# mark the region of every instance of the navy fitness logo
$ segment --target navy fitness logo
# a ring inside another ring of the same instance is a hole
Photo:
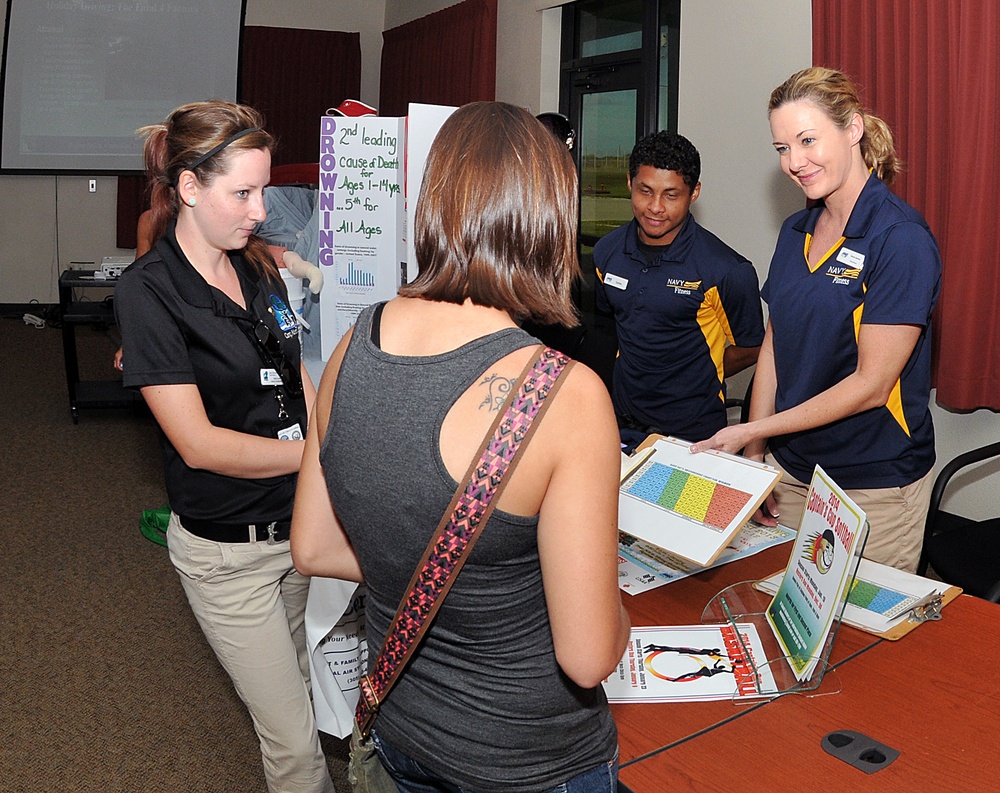
[[[695,291],[698,291],[701,287],[702,281],[687,281],[682,279],[668,278],[666,281],[666,286],[673,287],[675,294],[688,295]]]
[[[832,283],[837,284],[846,285],[857,279],[862,271],[858,268],[852,268],[832,264],[827,267],[825,274],[832,279]]]

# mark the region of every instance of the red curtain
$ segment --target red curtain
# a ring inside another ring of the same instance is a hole
[[[326,110],[349,98],[359,99],[361,71],[360,33],[253,26],[246,26],[243,31],[240,101],[256,108],[264,114],[268,131],[277,137],[278,146],[273,159],[273,165],[314,162],[318,161],[319,119]],[[141,176],[119,177],[117,224],[117,246],[124,248],[135,248],[137,217],[145,207],[145,178]]]
[[[116,246],[120,248],[137,248],[137,228],[139,215],[148,207],[148,197],[146,193],[146,179],[144,175],[118,176],[116,207]]]
[[[906,170],[892,189],[923,213],[938,241],[943,259],[942,290],[934,320],[935,380],[938,404],[957,410],[1000,409],[1000,324],[995,313],[1000,302],[1000,268],[997,257],[1000,217],[994,202],[1000,185],[1000,159],[994,153],[1000,119],[1000,4],[991,0],[813,0],[813,63],[840,69],[861,85],[864,103],[892,127]]]
[[[273,160],[274,165],[317,161],[319,148],[319,120],[328,108],[337,106],[343,99],[360,99],[361,54],[359,33],[249,26],[243,31],[241,101],[254,107],[265,115],[268,131],[277,136],[278,147]]]
[[[461,3],[384,32],[382,50],[379,112],[384,116],[404,116],[410,102],[457,106],[476,100],[493,100],[495,96],[496,66],[497,0],[466,0]]]

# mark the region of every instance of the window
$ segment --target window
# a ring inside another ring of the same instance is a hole
[[[577,131],[575,153],[580,171],[581,191],[580,253],[586,255],[601,236],[632,218],[626,179],[628,156],[637,138],[660,129],[676,130],[680,0],[581,0],[563,8],[561,85],[561,108]]]

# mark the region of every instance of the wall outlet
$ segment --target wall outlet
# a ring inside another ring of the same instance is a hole
[[[88,191],[91,193],[96,193],[97,187],[97,179],[89,179]]]

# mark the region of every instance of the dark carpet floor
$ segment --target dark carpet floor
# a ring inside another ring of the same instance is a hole
[[[141,511],[166,503],[155,424],[143,409],[83,410],[75,426],[70,417],[59,329],[30,327],[18,319],[0,319],[0,474],[0,560],[3,586],[0,621],[0,792],[56,792],[228,793],[265,790],[258,745],[248,714],[203,638],[188,607],[164,547],[147,540],[138,530]],[[84,326],[76,330],[83,378],[114,378],[111,362],[117,341],[112,332]],[[324,744],[338,790],[345,790],[346,742],[324,736]]]

